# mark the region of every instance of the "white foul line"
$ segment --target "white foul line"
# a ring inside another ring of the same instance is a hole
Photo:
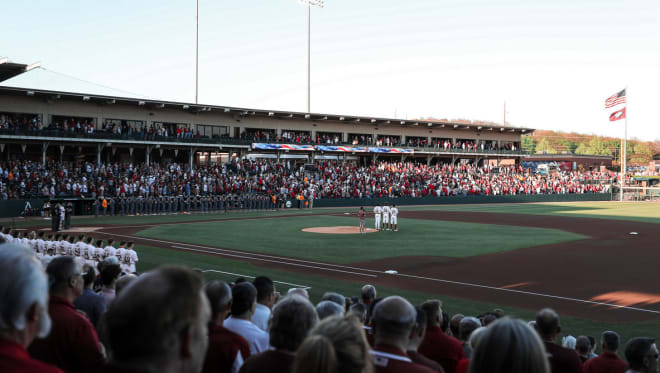
[[[488,289],[549,298],[610,307],[619,309],[623,309],[651,313],[660,314],[660,311],[636,307],[626,306],[615,304],[554,295],[513,289],[463,282],[398,273],[391,276],[399,276],[452,284],[456,285]],[[199,247],[214,250],[201,250],[172,245],[172,242],[135,236],[131,236],[100,232],[100,233],[117,236],[159,242],[168,244],[172,247],[184,250],[195,251],[214,254],[276,263],[344,273],[373,277],[379,277],[374,275],[321,267],[288,262],[280,260],[264,259],[258,257],[283,259],[280,257],[254,253],[250,253],[246,256],[233,254],[241,251],[230,250],[197,245],[181,243],[177,244],[195,247]],[[355,267],[296,259],[287,259],[287,260],[305,263],[316,264],[331,267],[343,268],[375,273],[383,273],[383,271],[374,270]]]
[[[204,273],[209,272],[213,272],[232,275],[242,277],[255,278],[255,276],[240,274],[235,273],[216,270],[210,269],[205,270],[203,269],[197,269]],[[312,287],[301,285],[285,282],[281,281],[273,280],[273,282],[293,286],[307,290],[312,289]]]

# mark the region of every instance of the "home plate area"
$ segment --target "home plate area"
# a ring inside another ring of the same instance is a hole
[[[317,233],[330,234],[360,234],[360,230],[358,226],[332,226],[328,227],[317,227],[303,228],[302,231],[305,232]],[[366,233],[374,233],[378,231],[372,228],[365,228]]]

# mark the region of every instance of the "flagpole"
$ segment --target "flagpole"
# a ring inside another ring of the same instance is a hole
[[[624,195],[623,189],[625,185],[626,164],[627,158],[627,121],[628,115],[627,110],[628,102],[628,96],[627,85],[625,91],[626,96],[625,115],[624,133],[622,155],[621,183],[621,187],[620,200],[622,203],[623,199],[623,193]]]

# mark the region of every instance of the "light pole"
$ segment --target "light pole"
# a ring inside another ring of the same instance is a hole
[[[311,59],[310,55],[311,43],[311,6],[317,6],[323,8],[324,4],[324,0],[299,0],[300,4],[307,5],[307,27],[308,25],[307,32],[307,112],[310,113],[311,102],[310,73],[311,75],[310,69]]]
[[[196,36],[195,57],[195,104],[199,103],[198,102],[198,35],[199,27],[198,23],[199,15],[199,0],[196,0]]]

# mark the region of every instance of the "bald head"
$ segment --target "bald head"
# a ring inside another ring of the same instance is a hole
[[[553,340],[560,331],[560,322],[559,315],[553,310],[549,308],[544,308],[537,313],[536,318],[536,326],[537,330],[541,337],[545,340]]]
[[[407,346],[407,339],[416,320],[416,312],[413,306],[404,298],[397,296],[390,296],[378,303],[374,309],[373,320],[377,341],[380,337],[384,339],[391,338],[405,338]]]

